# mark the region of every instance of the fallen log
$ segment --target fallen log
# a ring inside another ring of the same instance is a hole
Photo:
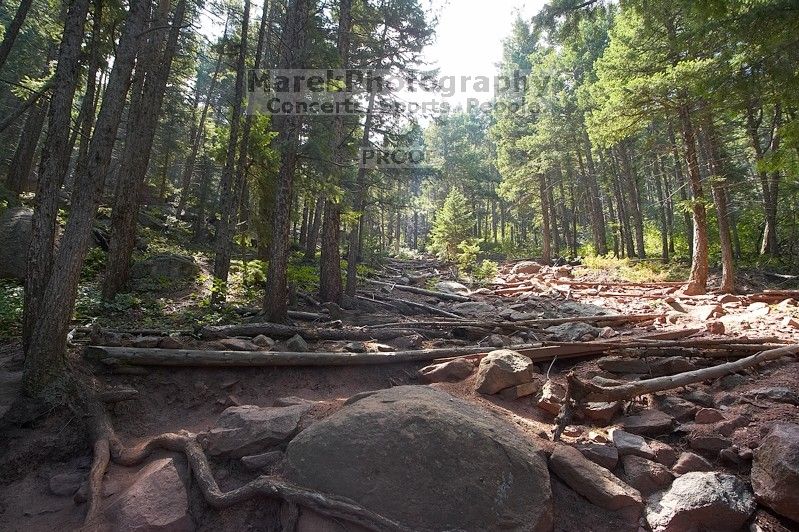
[[[375,365],[435,360],[442,357],[488,353],[495,349],[490,347],[473,346],[405,351],[369,353],[307,352],[303,353],[291,352],[174,350],[153,348],[143,348],[87,346],[83,357],[112,366],[126,365],[149,366],[220,367],[263,367],[286,366],[334,366]],[[529,347],[529,343],[508,348],[522,351]]]
[[[616,324],[654,320],[662,316],[662,314],[642,314],[638,315],[613,315],[579,316],[559,318],[548,318],[514,321],[468,320],[462,318],[457,321],[437,320],[421,320],[410,322],[393,322],[371,326],[371,328],[416,327],[449,327],[460,326],[479,327],[490,329],[497,327],[508,328],[515,328],[544,327],[579,322],[591,324]]]
[[[370,279],[365,279],[366,282],[374,285],[388,288],[392,290],[400,290],[438,298],[439,299],[461,302],[467,302],[472,300],[465,296],[444,292],[425,289],[413,286],[396,284],[383,282]]]
[[[394,297],[392,297],[390,301],[395,301],[406,305],[415,308],[437,315],[450,318],[461,319],[461,315],[446,311],[434,306],[408,300]],[[371,299],[371,301],[380,301],[379,296],[373,295],[375,299]],[[362,296],[358,296],[356,297],[363,298]]]
[[[341,329],[314,329],[271,323],[262,323],[258,324],[246,324],[203,327],[200,331],[200,335],[203,339],[210,340],[239,336],[250,337],[261,335],[280,338],[289,338],[298,334],[307,340],[315,341],[320,340],[347,341],[391,340],[399,337],[420,334],[431,337],[446,337],[446,333],[438,331],[403,329],[387,329],[373,330],[357,329],[353,330]]]

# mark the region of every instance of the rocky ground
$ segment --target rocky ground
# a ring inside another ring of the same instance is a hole
[[[111,464],[103,479],[101,518],[90,527],[101,530],[361,530],[365,528],[419,530],[795,530],[799,528],[799,362],[789,356],[724,376],[623,401],[589,401],[578,405],[555,442],[556,422],[569,388],[568,373],[582,380],[615,385],[705,369],[786,344],[799,343],[797,293],[771,290],[738,295],[682,296],[678,283],[631,284],[569,266],[543,267],[531,261],[507,264],[490,286],[474,290],[448,280],[445,268],[429,260],[393,261],[346,306],[318,306],[308,296],[298,298],[292,329],[261,326],[257,315],[243,308],[241,326],[182,331],[76,329],[72,337],[74,362],[105,390],[110,421],[127,446],[165,432],[190,431],[207,455],[214,479],[223,494],[266,477],[358,506],[386,520],[355,523],[325,502],[317,506],[258,496],[224,508],[209,504],[184,454],[159,450],[134,467]],[[79,529],[87,511],[87,476],[92,458],[83,420],[66,408],[27,426],[4,428],[0,452],[0,523],[3,530]],[[179,367],[137,363],[124,355],[174,356],[180,353],[259,361],[254,367],[219,367],[193,363]],[[21,360],[19,345],[10,342],[0,348],[0,409],[7,407],[18,383]],[[323,356],[351,354],[346,365],[276,366],[262,357],[307,360],[308,352]],[[399,357],[407,351],[430,354],[415,361]],[[402,362],[374,364],[374,360],[394,356]]]

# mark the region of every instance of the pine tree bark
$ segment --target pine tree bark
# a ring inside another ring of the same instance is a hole
[[[18,144],[11,161],[7,178],[7,187],[11,192],[22,193],[30,180],[37,147],[42,133],[47,112],[47,103],[39,103],[29,110]]]
[[[13,45],[26,19],[32,4],[32,0],[21,0],[14,17],[11,22],[7,27],[0,45],[0,69],[2,69],[13,47]]]
[[[330,302],[341,303],[343,292],[341,276],[340,230],[341,222],[341,206],[337,200],[326,199],[322,227],[322,237],[320,271],[320,291],[319,295],[322,302]],[[345,70],[349,68],[350,44],[352,21],[352,0],[339,0],[338,55],[339,67]],[[336,177],[336,185],[340,184],[343,171],[343,166],[346,161],[346,144],[344,128],[344,116],[337,113],[333,118],[333,129],[331,150],[333,159],[332,175]]]
[[[69,166],[69,136],[72,106],[79,78],[80,49],[84,34],[84,26],[88,14],[89,0],[75,0],[67,11],[59,51],[48,115],[48,126],[42,151],[32,223],[31,243],[28,252],[28,269],[26,273],[23,321],[23,347],[27,353],[44,294],[45,285],[51,273],[57,227],[56,222],[58,194]],[[60,371],[60,367],[56,367],[54,371]]]
[[[625,177],[626,183],[629,211],[632,217],[635,240],[635,255],[639,258],[646,258],[642,205],[642,199],[638,182],[627,145],[627,141],[623,141],[619,147],[619,152],[623,176]]]
[[[691,269],[686,294],[693,295],[706,294],[708,273],[708,242],[705,199],[697,156],[695,132],[688,104],[684,103],[679,106],[678,111],[681,127],[690,184],[692,192],[693,238],[693,251]]]
[[[589,201],[591,225],[594,242],[598,255],[606,255],[608,251],[605,220],[598,182],[596,169],[591,151],[591,144],[585,129],[583,127],[582,134],[582,142],[585,152],[585,160],[587,168],[583,167],[582,155],[579,143],[577,147],[578,162],[581,172],[585,178],[589,194]]]
[[[215,284],[218,289],[211,292],[211,306],[218,306],[226,301],[226,287],[230,266],[233,231],[237,214],[236,166],[238,150],[247,151],[240,137],[241,120],[244,92],[244,82],[248,37],[250,6],[250,0],[245,0],[241,31],[241,37],[237,55],[234,100],[232,108],[229,136],[224,167],[220,181],[220,216],[217,225],[214,245],[215,251],[213,274]]]
[[[661,180],[661,175],[662,171],[659,159],[656,153],[654,159],[652,169],[652,179],[655,184],[656,192],[658,200],[658,211],[661,228],[661,258],[665,264],[669,262],[669,228],[667,212],[667,202],[665,197]]]
[[[71,198],[71,208],[68,221],[50,272],[38,281],[41,291],[36,294],[37,305],[31,321],[32,327],[27,346],[22,383],[24,394],[52,401],[61,399],[66,377],[66,341],[69,322],[73,312],[81,269],[91,241],[91,229],[111,160],[111,155],[130,84],[133,65],[146,29],[150,11],[150,2],[146,0],[132,0],[117,51],[93,137],[89,147],[89,163],[85,174],[77,176],[75,190]],[[82,37],[82,23],[86,12],[84,7],[79,23],[75,25],[78,37]],[[58,192],[56,188],[46,191],[54,195]]]
[[[136,238],[136,219],[139,209],[141,190],[144,184],[150,160],[155,134],[173,59],[177,51],[179,37],[185,14],[186,0],[180,0],[176,6],[171,26],[167,35],[160,28],[166,27],[168,0],[159,7],[160,13],[156,16],[149,36],[150,40],[141,60],[143,81],[141,93],[133,99],[139,104],[133,111],[119,172],[111,219],[110,249],[102,289],[102,296],[105,301],[112,300],[128,280]],[[167,162],[170,155],[167,150]]]
[[[542,224],[542,261],[546,264],[552,263],[552,248],[551,239],[550,218],[549,195],[547,189],[547,184],[545,174],[539,174],[538,179],[541,206]]]
[[[276,144],[282,154],[278,175],[273,217],[273,235],[270,245],[264,305],[267,320],[275,322],[287,321],[288,301],[287,271],[290,247],[291,200],[293,196],[293,184],[296,167],[299,136],[302,121],[300,116],[293,114],[276,117],[275,124],[278,133]],[[308,0],[290,0],[287,8],[286,25],[283,33],[280,66],[285,69],[302,68],[305,62],[305,47],[308,30],[310,6]]]

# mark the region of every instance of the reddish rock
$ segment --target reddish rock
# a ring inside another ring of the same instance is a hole
[[[428,366],[419,370],[420,380],[425,383],[444,382],[457,382],[465,379],[471,375],[474,370],[474,364],[466,359],[459,358],[454,360]]]
[[[712,471],[713,467],[711,463],[704,458],[696,454],[688,452],[683,452],[680,456],[677,462],[672,469],[673,473],[680,475],[691,472],[704,471]]]
[[[622,481],[605,468],[591,461],[576,449],[565,445],[557,445],[550,458],[550,467],[553,472],[570,487],[596,505],[611,510],[618,510],[629,507],[640,508],[642,504],[641,494],[636,490]]]
[[[510,400],[514,400],[529,396],[534,395],[543,387],[544,377],[539,375],[534,375],[534,379],[530,382],[517,385],[500,391],[499,394],[503,399]]]
[[[726,328],[723,322],[719,321],[708,321],[705,326],[705,330],[710,334],[717,335],[724,335],[726,332]]]
[[[531,261],[523,261],[514,265],[510,272],[513,274],[524,274],[528,275],[538,273],[541,269],[541,265],[535,262]]]
[[[672,416],[678,421],[684,422],[693,419],[698,408],[695,404],[685,399],[675,396],[666,396],[659,399],[657,405],[662,411]]]
[[[713,435],[693,434],[689,436],[689,444],[694,450],[706,451],[716,453],[731,446],[731,441],[724,437]]]
[[[590,402],[585,404],[581,411],[585,418],[601,426],[605,426],[611,423],[613,419],[621,410],[621,402]]]
[[[713,318],[718,318],[726,314],[726,311],[719,305],[702,305],[691,310],[690,314],[695,318],[701,321],[707,321]]]
[[[566,391],[562,385],[550,380],[546,382],[542,388],[540,397],[538,398],[537,407],[553,415],[557,415],[560,411],[562,403],[565,397]]]
[[[724,416],[719,410],[710,408],[703,408],[698,410],[695,416],[695,422],[699,424],[711,424],[719,422],[724,420]]]
[[[170,336],[165,337],[161,338],[157,346],[162,349],[184,349],[184,345],[182,341],[178,338]]]
[[[143,468],[132,485],[111,502],[105,513],[114,526],[115,530],[146,532],[166,531],[173,532],[193,531],[195,527],[189,511],[189,505],[185,479],[185,468],[177,465],[174,459],[166,458],[152,462]]]
[[[678,456],[676,451],[669,445],[657,440],[652,440],[649,444],[655,455],[655,461],[668,467],[672,467],[677,462]]]
[[[781,423],[775,425],[754,453],[754,459],[751,474],[751,480],[757,500],[780,514],[799,523],[799,425],[795,424]]]
[[[674,476],[664,465],[633,455],[628,455],[621,458],[624,469],[624,476],[628,484],[640,491],[642,495],[647,496],[655,492],[666,488],[673,480]]]

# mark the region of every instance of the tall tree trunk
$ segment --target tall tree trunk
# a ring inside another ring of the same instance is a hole
[[[658,210],[661,228],[661,257],[664,263],[668,263],[669,259],[669,228],[667,212],[667,204],[662,185],[661,176],[662,171],[658,155],[655,153],[652,169],[652,179],[655,185],[658,201]]]
[[[583,127],[582,132],[582,144],[584,148],[587,168],[583,167],[582,156],[579,143],[577,147],[578,163],[580,166],[581,173],[585,178],[589,194],[589,202],[592,233],[598,255],[606,255],[608,251],[605,221],[598,182],[596,169],[593,158],[591,144],[585,129]]]
[[[708,272],[708,243],[705,201],[696,149],[696,138],[688,104],[682,103],[678,109],[683,139],[689,179],[693,196],[692,208],[693,220],[693,251],[691,269],[686,294],[691,295],[697,295],[706,293]]]
[[[309,214],[310,224],[306,241],[306,246],[304,260],[307,262],[311,262],[315,261],[316,252],[320,233],[324,208],[324,196],[319,196],[313,206],[313,212]]]
[[[627,144],[627,140],[620,144],[619,149],[622,172],[626,180],[629,202],[629,211],[632,217],[635,236],[636,257],[641,258],[646,258],[641,194],[637,179]]]
[[[340,230],[341,222],[341,206],[337,200],[327,199],[325,203],[322,230],[322,240],[320,264],[320,299],[324,302],[330,302],[341,303],[343,292],[341,276]],[[339,0],[338,55],[339,68],[349,69],[350,39],[352,23],[352,0]],[[340,184],[343,166],[346,160],[346,142],[344,128],[344,116],[336,113],[333,117],[333,129],[331,141],[331,149],[333,160],[331,171],[337,185]]]
[[[291,199],[293,195],[293,183],[297,162],[297,155],[301,118],[295,115],[276,116],[275,125],[278,132],[277,145],[281,152],[281,161],[278,175],[273,224],[274,230],[270,248],[264,304],[265,315],[269,321],[282,322],[287,319],[288,300],[287,272],[289,253],[289,236],[291,213]],[[305,60],[305,48],[310,7],[308,0],[290,0],[288,5],[286,23],[282,38],[281,69],[303,68]]]
[[[71,125],[72,105],[79,77],[80,52],[90,0],[75,0],[70,6],[66,15],[59,51],[48,115],[48,126],[43,147],[32,222],[31,243],[28,252],[28,268],[26,273],[23,321],[23,346],[27,353],[44,294],[44,290],[51,273],[55,241],[58,194],[69,165],[69,133]],[[58,374],[63,367],[60,359],[56,358],[54,371]],[[29,391],[35,392],[37,377],[27,387]],[[45,353],[45,359],[41,364],[42,368],[51,359]]]
[[[39,303],[33,316],[31,333],[27,347],[23,378],[23,392],[31,397],[58,399],[63,392],[66,362],[65,355],[68,327],[74,308],[81,268],[91,241],[91,228],[99,203],[105,177],[109,169],[112,151],[130,83],[132,69],[149,16],[150,4],[149,0],[132,0],[125,26],[120,39],[105,95],[89,150],[89,163],[85,174],[77,176],[75,190],[71,198],[71,211],[50,272],[36,285],[43,288],[36,299]],[[82,35],[82,22],[86,12],[84,7],[75,27],[78,38]],[[57,193],[56,188],[44,191],[53,195]]]
[[[112,300],[127,281],[136,239],[136,218],[139,208],[141,190],[144,184],[151,155],[153,142],[173,58],[177,50],[179,37],[185,14],[186,0],[179,0],[174,13],[172,23],[167,36],[157,29],[166,26],[168,0],[159,7],[160,12],[155,18],[145,56],[142,60],[144,68],[142,74],[145,79],[140,95],[136,99],[140,106],[132,111],[133,117],[128,133],[119,172],[111,219],[110,249],[102,289],[102,298],[107,301]],[[163,197],[170,155],[167,149],[161,192]]]
[[[47,113],[47,105],[43,102],[32,107],[28,113],[18,144],[11,161],[7,181],[7,188],[16,193],[23,192],[30,180],[37,147],[40,139]]]
[[[236,66],[234,100],[231,112],[231,123],[224,167],[220,181],[220,216],[217,226],[214,245],[215,253],[213,272],[214,281],[218,289],[213,291],[211,295],[211,306],[217,306],[226,300],[227,284],[230,265],[230,259],[235,222],[237,214],[236,165],[238,150],[246,151],[246,147],[241,143],[240,134],[242,107],[244,95],[244,88],[250,7],[250,0],[245,0],[242,20],[241,35]]]
[[[716,209],[721,251],[722,269],[721,291],[725,293],[733,293],[735,289],[735,277],[733,248],[731,236],[729,211],[728,206],[726,176],[721,153],[720,141],[711,117],[709,111],[703,118],[704,139],[711,173],[710,180],[712,192]]]
[[[197,243],[205,241],[207,237],[206,232],[206,208],[210,183],[212,176],[212,161],[209,156],[204,156],[204,163],[201,170],[197,210],[196,217],[194,221],[192,233],[193,233],[193,242]]]
[[[550,226],[550,217],[549,194],[547,190],[547,184],[545,175],[543,173],[538,176],[540,198],[541,202],[542,228],[542,261],[546,264],[550,264],[552,260],[551,231]]]
[[[669,140],[674,167],[676,182],[679,192],[680,199],[685,205],[688,201],[689,197],[686,188],[689,186],[682,169],[682,161],[679,156],[678,147],[672,126],[670,124],[669,129]],[[693,236],[694,232],[693,225],[693,217],[687,210],[683,210],[683,215],[686,232],[686,238],[689,248],[689,253],[693,258]]]
[[[192,139],[192,145],[191,150],[185,164],[181,178],[181,191],[177,210],[178,216],[184,212],[189,199],[192,177],[194,173],[194,167],[202,142],[205,138],[205,123],[219,75],[223,59],[224,47],[227,37],[230,12],[228,11],[224,31],[221,42],[222,42],[213,73],[200,116],[199,123],[195,125],[195,133]]]
[[[21,0],[14,17],[11,22],[6,28],[2,42],[0,42],[0,70],[3,67],[10,53],[14,43],[20,31],[22,26],[26,19],[30,8],[32,4],[32,0]]]

